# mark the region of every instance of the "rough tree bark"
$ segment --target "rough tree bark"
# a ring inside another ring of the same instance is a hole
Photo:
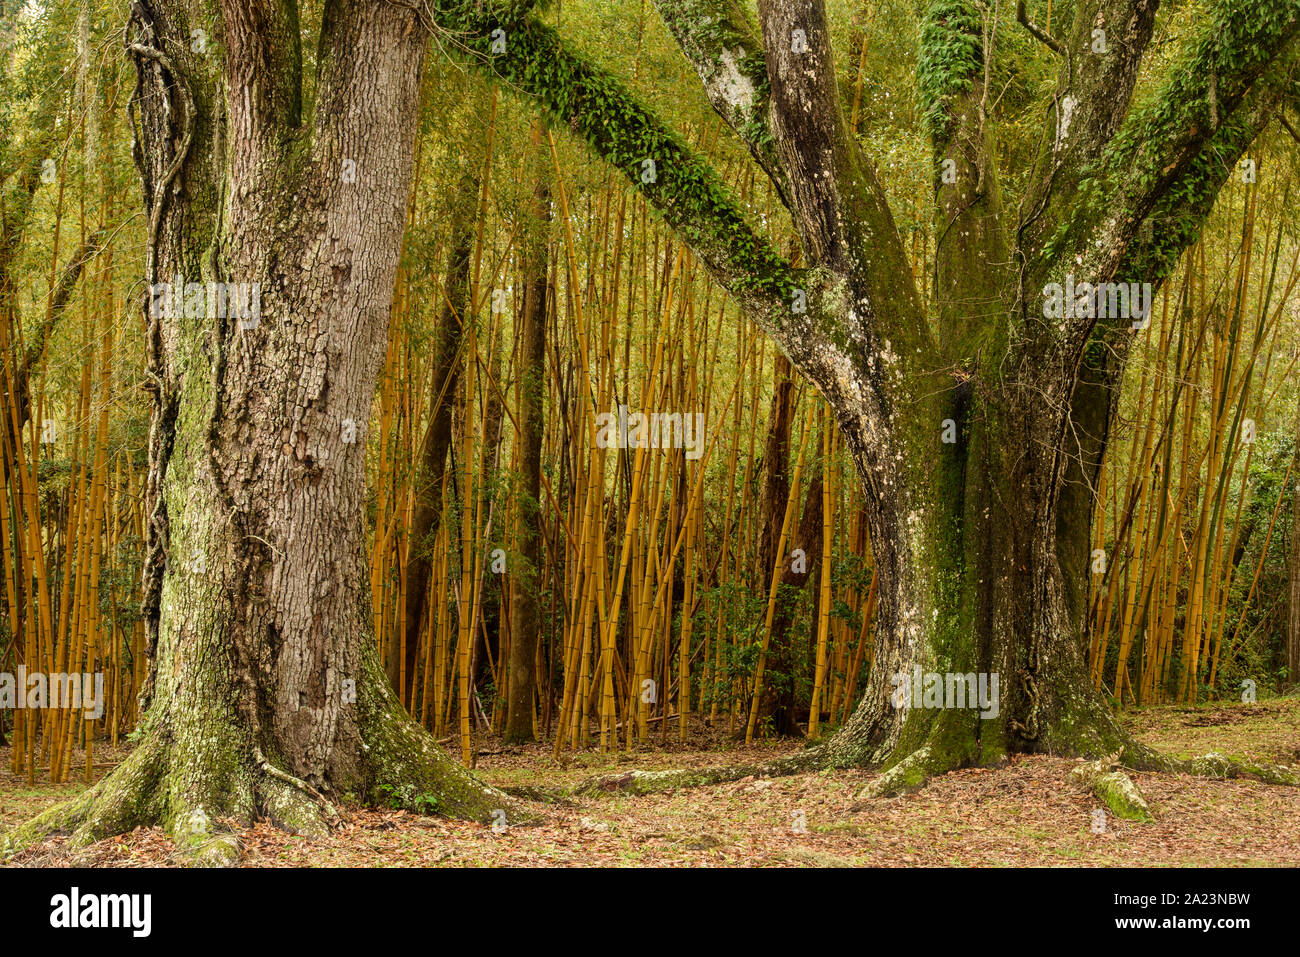
[[[174,281],[259,283],[261,315],[252,323],[188,308],[173,316],[146,301],[148,373],[154,395],[145,590],[152,678],[138,744],[124,763],[85,795],[41,815],[7,839],[10,847],[62,830],[82,842],[160,821],[197,863],[228,863],[238,848],[220,820],[264,815],[296,833],[320,833],[338,795],[482,819],[515,806],[447,758],[400,707],[373,643],[364,513],[364,438],[385,343],[410,183],[428,29],[411,9],[394,4],[331,0],[324,11],[311,116],[306,114],[295,0],[231,0],[221,3],[136,0],[125,37],[140,78],[132,102],[148,224],[145,285]]]
[[[823,0],[759,0],[757,22],[735,0],[655,0],[713,104],[773,182],[791,217],[806,265],[796,269],[755,231],[714,172],[614,78],[571,51],[525,0],[432,0],[414,5],[332,2],[326,7],[312,121],[302,124],[297,12],[289,0],[226,1],[221,12],[154,0],[136,3],[130,36],[141,69],[140,132],[151,221],[149,282],[172,275],[262,278],[263,322],[251,333],[190,319],[155,324],[148,345],[156,386],[150,568],[165,568],[155,629],[158,682],[140,746],[119,770],[78,801],[41,817],[18,836],[75,826],[82,840],[159,817],[173,825],[200,810],[249,816],[260,807],[291,826],[320,826],[307,786],[395,793],[408,802],[428,788],[444,810],[481,814],[497,800],[448,763],[401,713],[368,640],[359,451],[339,444],[340,418],[363,420],[379,362],[409,176],[419,72],[428,28],[455,32],[449,48],[531,98],[629,178],[830,404],[862,483],[880,586],[874,664],[861,705],[828,743],[771,769],[853,764],[881,767],[880,791],[921,783],[927,775],[1025,750],[1112,756],[1137,766],[1176,766],[1130,741],[1088,683],[1061,562],[1086,540],[1090,498],[1063,525],[1060,508],[1067,477],[1099,462],[1107,429],[1075,434],[1075,421],[1107,418],[1134,334],[1126,320],[1045,320],[1040,291],[1050,282],[1163,281],[1199,231],[1230,171],[1293,88],[1300,0],[1213,1],[1139,99],[1132,97],[1155,22],[1156,0],[1079,0],[1059,43],[1061,66],[1036,161],[1016,206],[1003,202],[985,114],[984,78],[994,36],[975,0],[930,0],[917,72],[933,157],[939,237],[934,310],[925,310],[879,178],[843,119]],[[890,707],[890,677],[916,667],[937,672],[997,672],[1005,678],[998,718],[982,721],[974,710]],[[224,70],[187,52],[194,27],[222,34]],[[1185,766],[1208,773],[1269,772],[1217,757]],[[1104,25],[1113,54],[1092,55],[1093,29]],[[345,189],[336,171],[352,158],[358,179]],[[339,687],[355,675],[357,702],[343,706]],[[645,158],[657,162],[654,182],[639,180]],[[631,779],[681,783],[671,774]]]

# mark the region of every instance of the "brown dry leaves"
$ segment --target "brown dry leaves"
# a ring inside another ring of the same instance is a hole
[[[1247,780],[1220,781],[1165,774],[1132,775],[1157,816],[1151,825],[1107,819],[1104,833],[1092,832],[1096,799],[1067,782],[1074,759],[1022,756],[1001,769],[966,769],[940,777],[912,795],[863,801],[855,797],[873,775],[856,771],[826,772],[772,780],[747,780],[644,797],[595,797],[542,809],[542,824],[494,832],[491,826],[383,810],[356,810],[324,840],[312,841],[285,834],[266,821],[241,831],[245,866],[975,866],[1173,866],[1244,865],[1300,866],[1300,789],[1271,786]],[[1162,710],[1142,713],[1132,722],[1144,739],[1172,751],[1226,749],[1247,757],[1273,760],[1300,747],[1300,698],[1253,706]],[[768,747],[727,752],[676,749],[621,757],[579,756],[559,766],[538,748],[501,750],[480,757],[479,772],[492,783],[563,786],[596,772],[622,767],[662,768],[724,764],[770,757],[783,748]],[[148,828],[73,853],[62,837],[30,850],[13,862],[30,866],[164,866],[172,863],[171,844],[158,828]],[[20,780],[0,776],[0,822],[10,824],[77,790],[74,785],[27,790]],[[483,751],[498,747],[485,739]]]

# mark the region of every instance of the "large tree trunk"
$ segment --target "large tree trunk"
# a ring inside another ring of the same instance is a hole
[[[1106,754],[1124,751],[1128,740],[1086,681],[1081,636],[1074,626],[1057,556],[1057,512],[1065,463],[1055,436],[1063,426],[1061,396],[1044,376],[983,396],[968,388],[948,389],[938,404],[923,401],[887,448],[897,449],[894,482],[883,482],[873,463],[882,443],[863,444],[860,431],[845,431],[866,488],[871,532],[880,582],[875,659],[863,700],[845,726],[826,744],[832,763],[883,765],[887,772],[876,787],[887,791],[955,767],[1000,762],[1010,752],[1041,750],[1079,754]],[[931,706],[909,699],[907,708],[895,706],[895,676],[905,676],[908,687],[917,668],[924,674],[985,676],[990,693],[994,674],[999,682],[989,708]],[[944,420],[957,425],[956,443],[941,441]]]
[[[73,827],[84,841],[159,820],[201,860],[229,861],[234,839],[217,833],[217,819],[266,817],[295,832],[320,832],[329,794],[486,819],[509,803],[444,756],[397,702],[374,646],[366,548],[364,438],[385,343],[412,171],[422,69],[428,38],[413,11],[392,4],[332,3],[324,19],[314,118],[302,119],[297,20],[292,5],[232,2],[223,7],[225,64],[188,39],[206,20],[191,19],[186,3],[135,4],[128,39],[141,79],[133,102],[139,113],[140,160],[150,226],[146,281],[258,283],[261,309],[256,321],[151,310],[147,345],[154,392],[146,594],[150,616],[151,681],[141,743],[117,770],[76,802],[52,810],[26,826],[28,836]]]
[[[639,189],[830,404],[863,484],[879,583],[879,624],[869,688],[851,721],[823,747],[782,767],[831,762],[886,765],[885,786],[962,764],[993,761],[1016,749],[1099,755],[1121,749],[1134,763],[1159,764],[1122,732],[1083,670],[1079,568],[1095,498],[1078,490],[1100,459],[1137,316],[1050,315],[1039,297],[1052,282],[1148,282],[1157,290],[1196,235],[1235,165],[1287,93],[1300,24],[1290,0],[1214,4],[1171,65],[1143,64],[1159,5],[1151,0],[1090,0],[1076,5],[1050,45],[1061,59],[1032,167],[1017,178],[1017,202],[1003,204],[986,81],[995,67],[993,18],[974,0],[933,0],[924,6],[917,65],[918,103],[932,149],[936,215],[933,296],[927,308],[872,160],[844,119],[825,0],[758,0],[756,20],[747,5],[711,0],[657,0],[659,13],[696,70],[714,110],[748,148],[790,214],[806,267],[787,261],[753,229],[703,160],[684,147],[618,81],[573,53],[538,18],[499,7],[439,6],[438,23],[464,32],[469,53],[483,57],[500,23],[510,42],[490,58],[490,69],[539,102],[616,167],[631,172],[633,159],[653,152],[660,175]],[[891,678],[916,667],[941,674],[999,674],[997,715],[968,708],[891,707]],[[1151,95],[1130,106],[1139,77],[1146,65],[1159,75]],[[1093,55],[1097,23],[1107,24],[1111,54]]]

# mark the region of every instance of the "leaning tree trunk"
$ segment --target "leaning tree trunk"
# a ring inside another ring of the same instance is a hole
[[[412,11],[395,5],[339,3],[325,19],[314,118],[302,118],[297,19],[274,3],[228,3],[223,10],[225,62],[188,39],[211,21],[191,19],[182,3],[136,4],[127,39],[141,79],[132,103],[139,114],[139,154],[148,216],[147,285],[170,281],[257,283],[261,315],[240,321],[185,307],[178,315],[147,306],[149,374],[155,398],[150,457],[150,520],[146,578],[152,675],[140,744],[118,769],[76,802],[54,809],[26,826],[26,837],[73,827],[82,842],[158,821],[201,860],[227,861],[235,851],[232,837],[218,833],[218,819],[264,817],[304,834],[321,831],[330,796],[345,795],[486,820],[509,802],[449,760],[403,711],[384,673],[373,639],[366,541],[364,438],[385,344],[412,169],[427,34]]]

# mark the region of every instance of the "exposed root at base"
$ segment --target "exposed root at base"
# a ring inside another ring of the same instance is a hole
[[[434,737],[408,716],[395,695],[376,655],[368,649],[363,659],[365,682],[358,682],[358,724],[362,739],[363,758],[368,771],[365,796],[372,804],[492,824],[527,825],[540,820],[534,810],[501,790],[487,785],[438,747]]]
[[[263,802],[270,817],[280,827],[282,821],[288,825],[285,829],[298,833],[322,835],[329,830],[314,807],[318,807],[334,820],[346,820],[339,810],[316,789],[306,782],[277,768],[266,759],[260,748],[254,747],[254,756],[262,772],[275,781],[292,790],[290,794],[283,793],[286,789],[269,786],[263,789]],[[301,798],[304,794],[316,806],[304,808]]]
[[[793,755],[757,764],[724,766],[719,768],[688,770],[641,771],[637,770],[601,775],[580,782],[568,792],[575,796],[588,796],[612,793],[641,795],[661,792],[678,788],[697,787],[740,780],[749,777],[763,778],[787,776],[821,769],[827,765],[825,749],[819,746]]]
[[[1071,781],[1088,789],[1118,818],[1151,823],[1155,819],[1149,806],[1131,778],[1117,766],[1118,754],[1110,758],[1087,762],[1073,769],[1068,776]]]
[[[568,791],[562,788],[550,788],[538,786],[520,785],[516,786],[500,786],[500,791],[514,798],[527,801],[556,806],[574,807],[578,806],[577,802],[570,799]]]
[[[5,859],[54,835],[69,834],[71,847],[80,848],[142,826],[161,825],[175,844],[175,860],[191,866],[233,866],[242,857],[238,832],[229,825],[250,826],[262,814],[283,831],[316,839],[328,835],[330,820],[346,819],[339,809],[315,787],[274,766],[258,748],[219,782],[196,773],[205,763],[169,755],[166,736],[155,730],[115,770],[85,792],[0,835],[0,859]],[[420,813],[438,813],[492,823],[529,824],[538,817],[520,801],[483,784],[417,734],[403,728],[369,750],[372,774],[368,796],[374,804],[405,808]]]
[[[119,767],[93,787],[71,800],[51,808],[0,837],[0,857],[6,858],[55,834],[71,833],[73,846],[81,847],[107,837],[126,832],[141,824],[156,822],[162,816],[158,785],[162,780],[164,764],[160,743],[152,742],[136,749]]]
[[[276,827],[289,833],[301,835],[311,838],[322,838],[329,834],[329,825],[326,816],[334,820],[346,819],[323,797],[318,799],[295,785],[269,773],[258,788],[262,812]]]
[[[834,768],[880,766],[884,770],[858,794],[862,800],[918,791],[932,778],[975,763],[983,766],[1004,761],[1006,754],[982,755],[953,746],[939,729],[928,741],[897,760],[874,761],[866,755],[856,759],[852,750],[832,747],[833,741],[791,756],[759,764],[726,766],[712,769],[651,771],[631,770],[585,779],[566,793],[575,797],[614,793],[644,795],[681,788],[700,787],[752,777],[778,777]],[[1187,761],[1164,755],[1121,734],[1122,748],[1110,757],[1092,761],[1076,772],[1078,782],[1088,785],[1118,817],[1144,821],[1154,820],[1150,809],[1132,779],[1118,767],[1121,762],[1130,769],[1221,778],[1252,777],[1269,784],[1300,785],[1300,776],[1290,768],[1256,764],[1212,753]]]
[[[1122,753],[1080,765],[1070,773],[1071,780],[1089,789],[1119,818],[1148,822],[1155,820],[1151,810],[1135,783],[1119,765],[1121,756],[1133,769],[1165,773],[1180,773],[1216,779],[1253,778],[1269,784],[1288,786],[1300,786],[1300,777],[1290,768],[1255,763],[1232,758],[1213,752],[1189,760],[1177,759],[1135,742],[1130,742]]]
[[[220,830],[200,835],[189,835],[175,839],[175,859],[180,863],[196,867],[229,867],[237,865],[242,855],[242,849],[237,834],[226,830]]]
[[[1136,770],[1189,774],[1194,776],[1221,779],[1252,778],[1268,784],[1287,786],[1300,786],[1300,770],[1280,765],[1261,764],[1229,757],[1217,752],[1211,752],[1189,760],[1174,758],[1132,741],[1122,753],[1121,757],[1125,765]]]
[[[932,777],[954,769],[949,763],[937,759],[934,751],[928,744],[914,751],[872,780],[859,794],[859,798],[887,797],[918,790]]]
[[[1187,772],[1198,776],[1218,778],[1232,778],[1251,777],[1269,784],[1288,786],[1300,786],[1300,771],[1284,766],[1258,764],[1228,757],[1216,752],[1211,752],[1186,762],[1180,762],[1187,767]]]

